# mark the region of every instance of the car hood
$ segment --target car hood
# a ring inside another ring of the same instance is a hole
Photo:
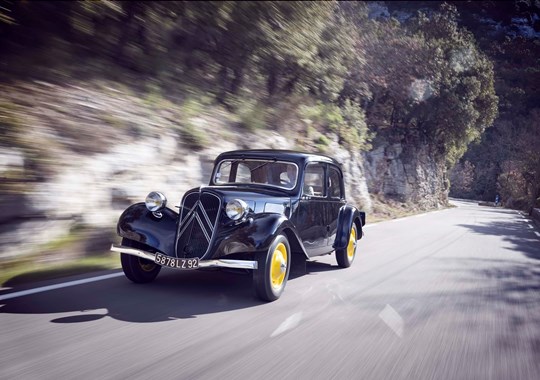
[[[188,191],[209,192],[214,193],[222,199],[224,207],[226,203],[234,199],[240,199],[247,203],[248,207],[255,213],[269,212],[276,213],[287,214],[291,203],[291,197],[283,191],[277,189],[259,188],[249,188],[217,186],[205,186]]]

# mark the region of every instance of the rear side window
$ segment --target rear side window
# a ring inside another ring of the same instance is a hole
[[[329,189],[329,196],[332,198],[339,198],[339,199],[343,198],[343,192],[341,180],[341,176],[339,171],[336,167],[329,166],[329,179],[328,183]]]
[[[304,184],[303,191],[304,195],[320,197],[324,197],[324,165],[320,164],[309,164],[306,169],[304,175]]]

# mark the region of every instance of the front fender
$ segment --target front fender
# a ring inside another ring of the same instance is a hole
[[[250,253],[268,250],[272,242],[277,234],[282,233],[286,235],[293,251],[301,251],[305,254],[304,248],[295,230],[294,226],[287,217],[281,214],[273,213],[264,213],[251,216],[248,220],[239,226],[235,226],[233,230],[225,231],[225,237],[220,241],[218,251],[217,249],[218,256],[222,256],[237,253]]]
[[[365,223],[365,213],[359,211],[353,206],[349,205],[345,205],[340,208],[338,216],[338,224],[337,228],[336,237],[333,246],[334,249],[344,249],[348,244],[351,231],[351,227],[354,222],[357,228],[358,233],[357,240],[361,239],[363,235],[362,231],[362,227]]]
[[[117,226],[117,233],[122,237],[142,243],[170,256],[175,256],[174,244],[176,232],[176,225],[178,218],[178,214],[172,210],[166,208],[161,211],[163,217],[159,218],[155,217],[146,207],[144,203],[137,203],[127,208],[120,217]]]

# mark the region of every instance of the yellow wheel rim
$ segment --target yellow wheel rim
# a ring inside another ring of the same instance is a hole
[[[347,255],[349,262],[353,259],[355,254],[357,241],[356,236],[356,230],[353,228],[351,228],[351,232],[349,242],[347,248]]]
[[[283,243],[279,243],[275,249],[272,255],[271,262],[270,274],[272,287],[278,291],[281,287],[285,279],[287,268],[287,264],[288,256],[286,247]]]

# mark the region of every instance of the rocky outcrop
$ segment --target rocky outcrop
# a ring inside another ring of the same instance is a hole
[[[72,155],[58,158],[56,173],[45,181],[35,184],[25,195],[13,195],[2,199],[7,202],[2,208],[6,211],[0,236],[0,260],[35,251],[31,249],[68,234],[75,223],[81,223],[94,229],[108,227],[112,230],[121,212],[130,204],[142,201],[148,192],[155,190],[162,191],[168,197],[171,208],[179,204],[185,190],[209,183],[214,160],[219,153],[229,150],[266,148],[271,149],[295,149],[295,140],[273,131],[259,131],[255,133],[233,134],[230,139],[215,141],[209,144],[208,148],[198,151],[190,150],[178,136],[170,132],[157,137],[142,137],[134,140],[113,145],[109,151],[90,155]],[[362,167],[362,157],[357,153],[351,153],[340,147],[335,140],[331,148],[333,156],[343,163],[348,198],[353,203],[370,212],[371,203]]]
[[[448,186],[445,180],[445,171],[444,164],[437,161],[430,152],[429,146],[398,143],[391,143],[382,142],[371,151],[364,154],[364,164],[367,182],[370,193],[377,194],[393,199],[399,202],[418,205],[422,208],[439,208],[446,204],[448,195]]]
[[[364,166],[364,160],[362,156],[359,152],[350,152],[338,144],[337,140],[337,136],[334,136],[328,150],[329,150],[331,156],[340,162],[344,173],[345,191],[347,200],[358,208],[369,213],[372,211],[372,201],[369,193]]]

